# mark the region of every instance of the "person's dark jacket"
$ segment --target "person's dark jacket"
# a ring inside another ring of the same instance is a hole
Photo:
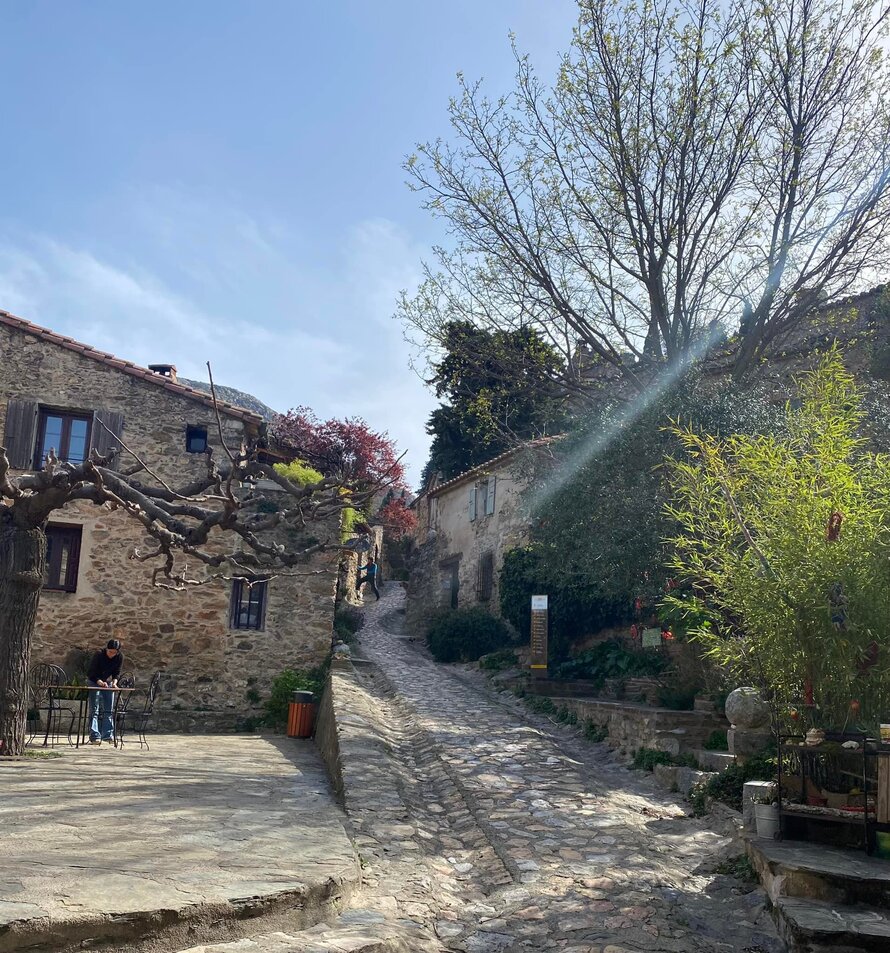
[[[118,677],[121,671],[124,657],[120,651],[112,658],[108,657],[104,649],[95,653],[90,664],[87,675],[89,681],[95,683],[99,681],[110,681]]]

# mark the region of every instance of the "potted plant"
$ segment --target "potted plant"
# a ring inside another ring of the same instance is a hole
[[[759,792],[752,797],[755,815],[757,836],[761,838],[776,839],[780,831],[780,826],[778,806],[778,796],[775,786],[763,792]]]

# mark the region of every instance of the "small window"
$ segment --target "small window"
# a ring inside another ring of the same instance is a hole
[[[477,586],[477,597],[480,602],[490,600],[493,592],[494,570],[494,554],[491,552],[486,552],[481,557],[478,569]]]
[[[245,629],[260,630],[264,629],[267,581],[250,581],[246,579],[239,578],[233,580],[230,627],[234,629]]]
[[[206,427],[196,426],[188,426],[186,433],[186,448],[188,453],[204,453],[208,447],[208,433]]]
[[[43,589],[76,592],[82,531],[80,526],[60,526],[51,524],[46,527],[47,551]]]
[[[40,414],[37,444],[34,463],[35,469],[42,469],[47,455],[52,448],[61,461],[77,464],[83,463],[87,459],[90,443],[91,422],[92,418],[88,416],[46,409],[41,409]]]

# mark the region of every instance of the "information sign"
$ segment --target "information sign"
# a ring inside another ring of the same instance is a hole
[[[642,648],[662,647],[662,639],[661,630],[658,628],[645,628],[642,632]]]
[[[537,677],[543,677],[547,675],[548,652],[548,595],[533,595],[531,599],[530,666],[533,674]]]

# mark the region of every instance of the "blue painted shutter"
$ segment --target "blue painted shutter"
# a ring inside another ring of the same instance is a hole
[[[488,481],[488,489],[486,501],[486,515],[491,515],[494,513],[495,501],[495,494],[496,478],[492,475]]]

